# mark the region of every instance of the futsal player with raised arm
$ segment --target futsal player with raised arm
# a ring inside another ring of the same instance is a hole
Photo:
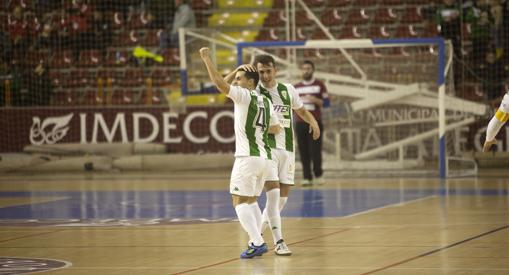
[[[276,75],[277,71],[274,58],[269,55],[260,55],[255,58],[254,64],[260,76],[260,83],[257,88],[261,94],[269,98],[274,106],[275,111],[283,128],[278,134],[269,134],[269,144],[272,149],[272,159],[265,184],[266,195],[267,197],[266,206],[263,212],[263,219],[261,232],[265,231],[266,227],[270,226],[275,245],[275,254],[283,256],[288,256],[293,254],[284,241],[281,226],[281,218],[280,213],[287,201],[290,186],[294,185],[295,157],[295,151],[293,123],[293,111],[306,122],[310,125],[310,133],[316,141],[320,136],[320,129],[317,122],[311,113],[307,111],[293,85],[284,83],[280,83],[276,81]]]
[[[241,225],[248,234],[251,240],[247,249],[241,253],[240,258],[251,258],[264,254],[267,250],[267,246],[262,237],[260,231],[262,216],[257,200],[263,189],[268,163],[271,158],[271,149],[268,144],[269,127],[271,132],[277,133],[280,128],[278,120],[274,113],[272,104],[266,97],[259,94],[255,89],[259,80],[259,75],[255,70],[247,71],[239,67],[223,79],[211,59],[209,48],[200,48],[199,53],[206,66],[210,78],[220,92],[232,99],[234,104],[235,158],[230,181],[230,192],[232,196],[232,202]],[[227,84],[235,77],[233,85]]]
[[[507,121],[509,118],[509,90],[504,96],[500,105],[497,111],[490,121],[487,127],[486,138],[483,147],[483,152],[488,152],[491,148],[497,142],[495,138],[498,133],[502,127]]]

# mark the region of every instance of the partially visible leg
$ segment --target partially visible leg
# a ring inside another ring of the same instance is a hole
[[[310,135],[309,132],[309,125],[306,123],[297,122],[296,127],[296,132],[298,147],[300,155],[300,159],[302,164],[303,174],[304,180],[310,181],[312,180],[311,167],[311,160],[309,144]]]
[[[312,140],[311,145],[312,158],[313,166],[313,171],[315,178],[321,178],[323,174],[322,163],[322,135],[320,135],[319,139],[315,140]],[[318,121],[321,133],[323,133],[323,126],[321,121]]]
[[[275,243],[282,238],[281,227],[281,220],[279,208],[280,190],[279,186],[279,182],[269,181],[265,183],[266,195],[267,197],[266,206],[263,212],[263,220],[268,221],[272,234]]]
[[[239,221],[244,229],[248,234],[250,238],[255,246],[261,246],[264,242],[263,238],[262,238],[257,224],[255,215],[253,209],[253,208],[249,205],[257,201],[255,197],[247,197],[235,195],[232,195],[232,202],[238,217]]]

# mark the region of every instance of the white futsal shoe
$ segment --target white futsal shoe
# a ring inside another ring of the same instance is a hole
[[[278,241],[275,246],[275,254],[281,256],[289,256],[293,253],[292,252],[288,247],[284,241],[283,239],[282,239]]]

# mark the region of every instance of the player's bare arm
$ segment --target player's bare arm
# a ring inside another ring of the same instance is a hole
[[[225,76],[224,80],[229,84],[231,84],[235,78],[236,73],[240,70],[247,71],[256,72],[256,68],[253,66],[249,64],[243,64],[238,67]]]
[[[210,57],[210,49],[206,47],[204,47],[199,50],[200,56],[204,62],[206,66],[209,76],[212,82],[215,84],[219,91],[225,94],[228,94],[230,89],[230,85],[224,80],[222,76],[218,71],[216,67],[213,63]]]
[[[483,152],[488,152],[497,141],[498,140],[494,139],[490,141],[486,140],[483,146]]]
[[[296,114],[301,118],[310,125],[310,132],[312,135],[314,140],[317,140],[320,136],[320,129],[316,120],[310,112],[303,107],[300,108],[295,110]]]
[[[282,128],[280,124],[276,124],[278,125],[273,125],[269,126],[268,133],[273,134],[277,134],[281,131],[281,127]]]
[[[319,107],[323,107],[323,100],[317,97],[311,95],[307,95],[303,98],[307,101],[314,104],[318,105]]]

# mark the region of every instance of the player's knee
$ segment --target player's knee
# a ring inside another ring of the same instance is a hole
[[[267,181],[265,184],[265,190],[268,191],[269,191],[276,188],[280,188],[280,185],[278,181]]]
[[[290,190],[291,185],[285,184],[281,184],[280,187],[280,196],[283,197],[288,197]]]

